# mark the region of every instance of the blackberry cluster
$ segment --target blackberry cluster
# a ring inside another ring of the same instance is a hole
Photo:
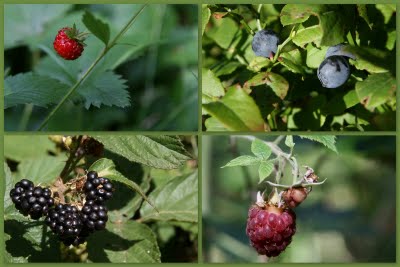
[[[87,173],[87,180],[84,186],[85,195],[87,200],[94,200],[99,203],[103,203],[107,200],[111,198],[113,194],[112,191],[113,191],[113,187],[111,183],[107,178],[99,177],[98,176],[97,172],[91,171]]]
[[[22,179],[22,180],[16,183],[14,188],[10,192],[10,196],[12,201],[15,205],[18,211],[25,216],[29,215],[32,219],[37,220],[48,213],[49,209],[54,205],[54,200],[51,193],[50,189],[37,186],[35,187],[32,181],[26,179]]]
[[[72,245],[76,246],[84,242],[85,238],[80,235],[81,231],[83,227],[83,221],[82,223],[81,213],[76,207],[69,204],[57,204],[56,207],[49,210],[48,215],[45,220],[46,223],[54,233],[58,235],[59,239],[67,246]]]
[[[104,229],[108,220],[107,209],[105,205],[105,201],[111,198],[113,187],[111,183],[107,178],[99,177],[97,172],[92,171],[87,174],[87,179],[84,185],[84,189],[86,201],[81,210],[70,204],[57,204],[54,208],[54,200],[50,189],[37,186],[35,187],[32,181],[24,179],[17,183],[14,188],[10,191],[10,196],[17,209],[26,216],[30,215],[31,218],[37,220],[44,215],[46,215],[45,222],[66,246],[72,245],[77,246],[85,242],[88,236],[95,231]]]

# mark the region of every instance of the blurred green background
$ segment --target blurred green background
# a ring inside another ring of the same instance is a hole
[[[295,210],[297,217],[297,231],[290,245],[280,256],[267,260],[274,262],[396,262],[396,206],[395,153],[396,145],[394,136],[337,136],[338,155],[318,143],[295,137],[294,155],[297,159],[299,166],[307,165],[313,168],[321,180],[328,178],[324,185],[314,187],[307,199]],[[203,168],[202,177],[203,239],[203,257],[205,262],[265,262],[266,258],[257,254],[250,245],[245,232],[248,208],[255,202],[256,192],[266,189],[266,183],[258,184],[258,166],[222,168],[226,163],[240,155],[251,155],[250,141],[233,137],[215,135],[213,136],[203,136],[202,151]],[[290,184],[291,178],[289,167],[283,179],[282,184]],[[261,137],[257,137],[269,141],[275,140],[276,136]],[[285,151],[289,152],[283,141],[278,145]],[[273,174],[267,179],[272,181]],[[301,168],[301,175],[305,170]]]
[[[174,5],[150,4],[144,10],[118,43],[106,56],[100,65],[124,79],[130,99],[130,107],[105,106],[85,108],[85,101],[78,97],[66,103],[49,123],[47,130],[169,130],[192,131],[198,129],[198,70],[198,5]],[[44,5],[6,4],[4,12],[4,54],[5,78],[23,73],[31,72],[59,79],[63,71],[49,54],[57,58],[53,46],[54,39],[59,29],[74,24],[82,31],[88,31],[82,22],[82,16],[87,9],[99,19],[110,26],[112,40],[129,20],[142,6],[133,4],[77,5],[70,4],[64,5],[56,4]],[[10,131],[35,130],[54,106],[47,108],[25,104],[19,105],[5,109],[5,129]],[[86,41],[87,45],[81,57],[73,62],[58,58],[69,72],[78,74],[73,79],[78,79],[104,48],[104,44],[91,33]],[[110,79],[105,86],[108,93],[122,86]],[[115,93],[106,98],[117,102],[121,98]]]

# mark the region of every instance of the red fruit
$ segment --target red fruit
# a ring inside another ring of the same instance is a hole
[[[57,35],[53,43],[54,48],[59,55],[63,58],[67,60],[74,60],[80,57],[84,49],[84,38],[85,34],[79,33],[74,24],[74,28],[66,27],[59,30]]]
[[[249,209],[246,231],[252,246],[256,249],[259,254],[268,256],[269,257],[274,257],[279,255],[291,243],[292,237],[295,233],[296,229],[295,222],[296,217],[294,212],[289,209],[283,209],[268,205],[261,207],[254,205]]]
[[[297,207],[300,204],[305,200],[308,194],[308,190],[305,188],[291,188],[285,191],[284,190],[283,196],[282,194],[283,199],[288,206],[288,207],[293,208]]]

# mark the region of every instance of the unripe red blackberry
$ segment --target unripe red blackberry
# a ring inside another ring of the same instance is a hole
[[[98,176],[97,172],[91,171],[87,173],[87,180],[84,186],[85,195],[87,200],[94,200],[98,202],[98,203],[102,203],[111,198],[113,194],[113,187],[110,181],[106,178],[102,177],[98,177]]]
[[[296,231],[296,226],[295,221],[296,217],[294,212],[289,209],[283,209],[270,205],[265,205],[265,207],[261,207],[257,205],[253,205],[249,210],[246,231],[252,245],[259,254],[268,256],[269,257],[274,257],[279,255],[291,243],[292,237]]]
[[[297,207],[299,205],[306,199],[308,194],[308,189],[306,188],[301,188],[303,187],[299,188],[291,188],[283,192],[282,196],[284,201],[287,205],[288,207],[293,208]]]
[[[34,185],[32,181],[26,179],[22,179],[22,180],[16,183],[14,188],[10,192],[10,196],[12,201],[15,205],[17,209],[21,213],[26,216],[30,215],[31,219],[37,220],[43,216],[47,214],[48,210],[54,205],[54,200],[52,197],[52,193],[49,188],[45,188],[38,186],[34,187]]]

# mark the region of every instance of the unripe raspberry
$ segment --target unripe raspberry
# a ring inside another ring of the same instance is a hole
[[[307,198],[308,192],[307,188],[291,188],[285,191],[284,190],[282,197],[288,207],[293,208],[297,207],[299,205]]]
[[[269,257],[274,257],[279,255],[291,243],[292,237],[295,233],[296,229],[295,221],[296,217],[294,212],[289,209],[283,209],[268,205],[261,207],[257,205],[253,205],[249,210],[246,231],[252,245],[259,254],[268,256]]]

